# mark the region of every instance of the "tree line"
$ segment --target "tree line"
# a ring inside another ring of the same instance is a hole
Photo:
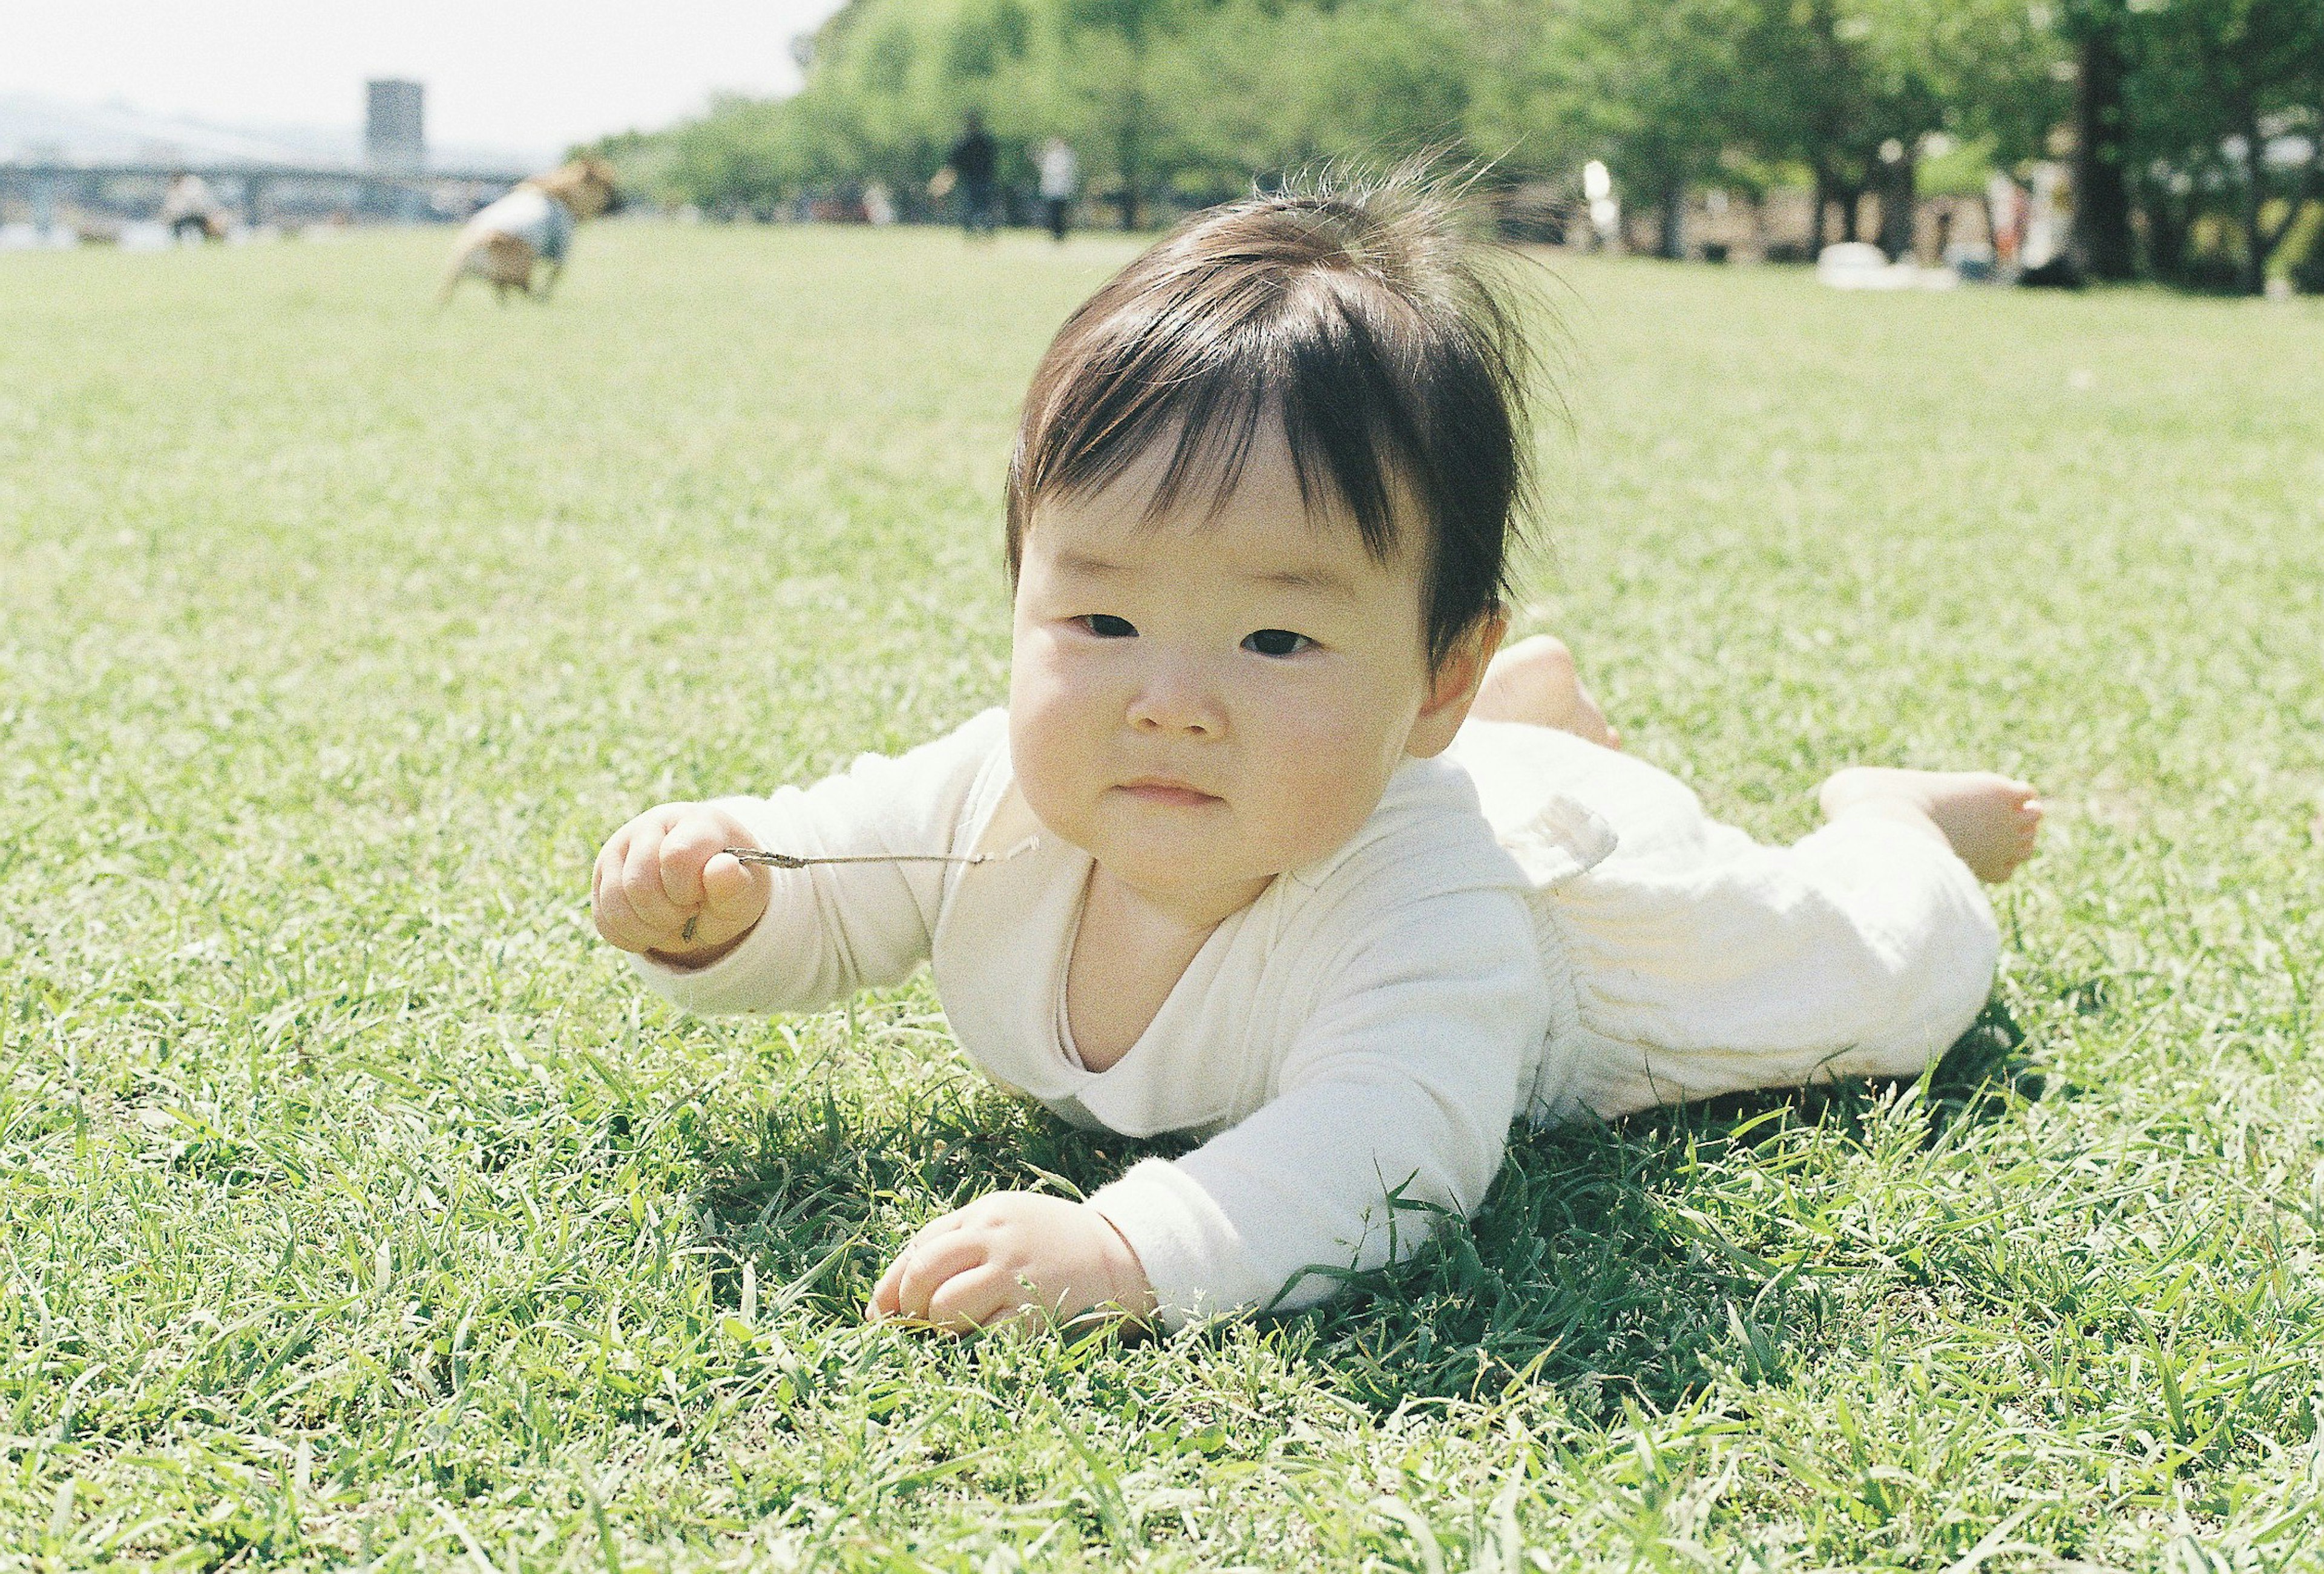
[[[1092,185],[1126,226],[1245,190],[1254,174],[1343,156],[1381,161],[1425,148],[1489,165],[1493,181],[1565,190],[1589,159],[1603,161],[1632,210],[1648,209],[1658,248],[1676,255],[1691,194],[1715,188],[1753,200],[1779,187],[1812,190],[1812,247],[1835,238],[1876,238],[1893,256],[1907,250],[1934,152],[1948,181],[1988,169],[2018,174],[2044,156],[2070,160],[2074,263],[2099,279],[2140,275],[2257,292],[2270,267],[2301,256],[2324,282],[2324,0],[852,0],[798,47],[806,86],[782,100],[727,97],[680,126],[613,139],[597,148],[663,198],[724,212],[770,212],[806,194],[878,182],[909,213],[971,109],[980,112],[1004,148],[1004,183],[1028,182],[1028,145],[1055,133],[1074,144]]]

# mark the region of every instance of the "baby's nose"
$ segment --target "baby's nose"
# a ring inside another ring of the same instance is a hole
[[[1178,732],[1204,737],[1223,730],[1223,714],[1208,685],[1202,681],[1200,674],[1179,663],[1162,663],[1148,675],[1132,704],[1129,718],[1133,727],[1145,732]]]

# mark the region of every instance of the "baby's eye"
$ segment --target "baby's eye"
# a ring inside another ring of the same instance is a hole
[[[1256,631],[1247,636],[1242,643],[1242,648],[1268,657],[1287,657],[1313,645],[1314,642],[1307,636],[1287,630],[1271,628]]]
[[[1104,639],[1133,638],[1137,633],[1135,626],[1127,620],[1113,615],[1096,614],[1084,616],[1075,619],[1093,635]]]

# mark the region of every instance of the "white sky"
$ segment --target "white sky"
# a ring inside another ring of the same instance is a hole
[[[713,91],[786,92],[798,85],[789,42],[837,8],[838,0],[0,0],[0,88],[92,105],[118,100],[147,111],[184,114],[223,124],[361,125],[364,79],[401,75],[426,83],[429,140],[548,149],[624,128],[660,126],[698,109]]]

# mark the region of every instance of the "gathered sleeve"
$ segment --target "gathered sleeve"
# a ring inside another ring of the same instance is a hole
[[[1524,896],[1514,888],[1452,892],[1416,901],[1342,953],[1278,1070],[1271,1097],[1254,1112],[1177,1161],[1144,1161],[1090,1199],[1138,1253],[1167,1326],[1200,1316],[1259,1308],[1296,1309],[1328,1298],[1347,1271],[1375,1268],[1426,1241],[1443,1213],[1465,1218],[1480,1206],[1499,1166],[1547,1020],[1540,962]]]
[[[1916,1077],[1973,1023],[1991,988],[2000,942],[1993,911],[1973,874],[1941,840],[1903,822],[1863,815],[1838,819],[1790,847],[1765,847],[1715,825],[1696,858],[1627,860],[1618,856],[1539,896],[1545,949],[1570,971],[1572,1042],[1552,1044],[1534,1106],[1536,1118],[1557,1119],[1589,1112],[1609,1117],[1659,1105],[1754,1088],[1791,1087],[1847,1075]]]
[[[898,984],[927,958],[952,866],[936,863],[872,863],[774,870],[770,909],[733,952],[704,968],[687,969],[633,955],[632,964],[649,985],[683,1008],[704,1013],[814,1010],[863,988]],[[864,755],[845,771],[805,788],[785,787],[769,797],[735,797],[716,801],[746,825],[761,847],[805,856],[967,853],[977,830],[972,822],[980,784],[1006,760],[1007,714],[997,709],[981,715],[951,734],[894,758]]]

